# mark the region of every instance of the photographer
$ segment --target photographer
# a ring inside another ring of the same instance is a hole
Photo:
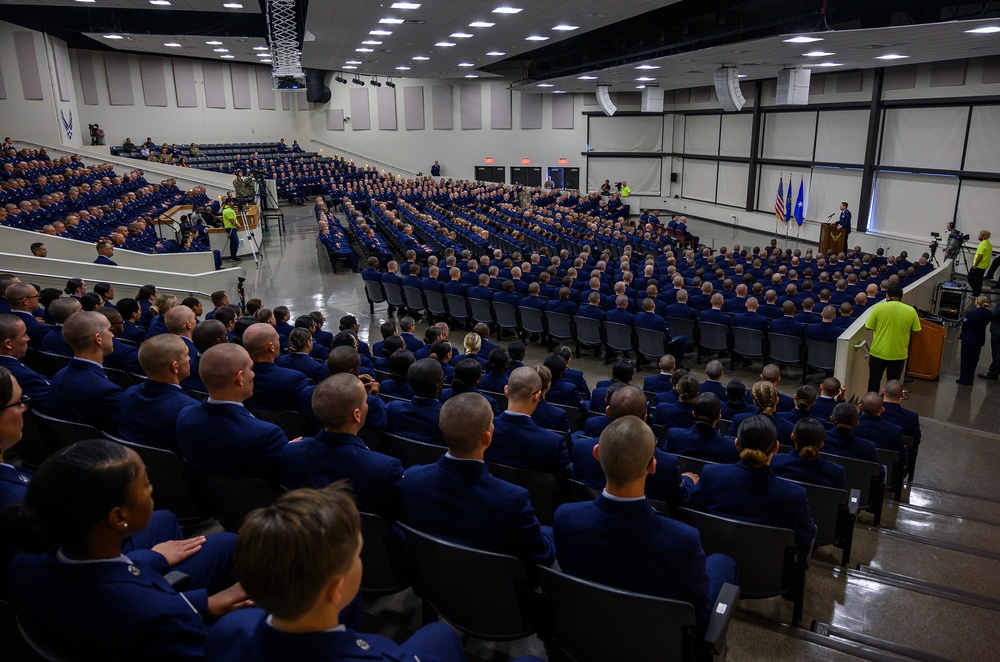
[[[102,130],[97,123],[88,125],[91,138],[91,145],[105,145],[105,132]]]

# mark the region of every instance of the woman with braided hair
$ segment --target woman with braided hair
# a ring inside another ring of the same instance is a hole
[[[759,410],[760,414],[771,420],[777,432],[778,439],[780,444],[791,445],[791,436],[794,425],[789,421],[776,415],[776,411],[778,404],[778,393],[777,388],[773,383],[762,380],[754,384],[752,388],[752,397],[753,403]],[[734,417],[731,429],[737,431],[737,438],[739,428],[742,422],[755,414],[744,413]]]

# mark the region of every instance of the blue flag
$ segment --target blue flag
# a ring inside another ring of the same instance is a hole
[[[792,191],[792,176],[790,173],[790,181],[789,186],[787,192],[787,198],[785,208],[785,218],[783,219],[785,223],[789,222],[793,216]]]
[[[800,185],[798,190],[797,199],[794,210],[794,216],[797,223],[800,228],[803,224],[804,218],[804,187],[803,180],[800,178]]]

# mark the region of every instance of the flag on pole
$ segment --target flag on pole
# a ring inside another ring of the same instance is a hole
[[[784,222],[787,223],[792,219],[794,209],[792,199],[792,174],[790,174],[790,178],[785,207],[785,213]]]
[[[799,227],[803,226],[804,216],[804,184],[802,179],[800,177],[800,186],[798,190],[797,198],[794,210],[794,217]]]
[[[785,203],[783,191],[783,180],[779,175],[779,184],[775,204],[775,215],[778,220],[785,220]]]

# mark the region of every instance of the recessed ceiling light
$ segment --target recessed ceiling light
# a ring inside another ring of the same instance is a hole
[[[169,6],[171,3],[167,0],[149,0],[150,4],[158,6]]]
[[[356,48],[355,50],[356,52],[360,52],[369,53],[374,52],[374,49],[368,48]]]
[[[411,68],[407,66],[403,65],[405,66],[400,66],[396,67],[396,70],[404,70],[402,71],[410,70]]]
[[[215,40],[211,40],[213,41],[206,41],[205,43],[208,45],[222,45],[223,42]]]
[[[88,3],[93,3],[97,1],[95,0],[76,0],[77,2]]]
[[[878,56],[874,59],[885,60],[891,60],[904,59],[909,57],[909,56],[898,54],[886,54],[888,55]]]
[[[783,40],[783,42],[788,43],[810,43],[823,40],[822,38],[802,36],[795,37]]]
[[[964,32],[975,34],[991,34],[995,33],[1000,32],[1000,27],[994,26],[986,26],[983,27],[967,30]]]
[[[836,67],[843,66],[843,64],[839,63],[827,62],[823,62],[825,63],[810,64],[804,66],[819,67]]]
[[[468,74],[470,75],[466,75],[465,78],[478,78],[478,75],[472,74]]]
[[[270,47],[264,46],[259,46],[257,47],[253,47],[253,50],[258,51],[268,51]],[[220,42],[205,42],[211,44],[218,43],[222,43]]]
[[[654,65],[645,64],[635,67],[635,69],[640,70],[653,70],[661,68],[659,65]]]
[[[391,18],[383,18],[379,20],[379,24],[401,24],[405,21],[403,19]]]
[[[515,14],[520,13],[523,9],[507,6],[502,6],[494,9],[491,13],[504,14]]]
[[[469,27],[484,28],[493,27],[496,23],[481,21],[475,21],[471,23],[470,22]]]
[[[456,45],[455,43],[442,41],[436,43],[435,46],[442,47],[452,47]]]
[[[749,75],[745,74],[738,74],[737,78],[745,78]]]
[[[548,88],[553,87],[553,85],[552,84],[542,83],[537,85],[539,86],[537,87]]]
[[[357,65],[362,63],[361,61],[355,60],[349,60],[345,62],[346,64]]]
[[[644,85],[637,85],[635,89],[644,89],[647,87]]]
[[[473,63],[463,62],[456,65],[459,67],[472,67],[477,66]]]
[[[391,8],[395,9],[412,10],[418,9],[421,7],[421,3],[400,2],[396,2],[391,5]]]
[[[164,46],[169,47],[179,47],[183,46],[179,43],[174,42],[170,42],[168,43],[164,43]]]
[[[104,35],[102,36],[106,39],[113,40],[119,40],[124,39],[124,37],[120,35]]]
[[[470,38],[474,35],[467,33],[458,32],[450,34],[450,37],[455,38]]]
[[[265,58],[270,57],[270,53],[261,52],[254,54],[258,57]]]
[[[265,63],[269,64],[273,61],[270,59],[264,59],[260,60],[261,63]]]
[[[491,51],[486,53],[487,56],[494,56],[492,57],[502,56],[506,54],[505,52],[495,51]]]
[[[823,51],[818,49],[817,51],[813,51],[803,54],[803,57],[824,57],[833,55],[836,53]]]
[[[360,43],[367,45],[379,45],[383,44],[383,42],[378,40],[364,40]]]
[[[212,50],[215,52],[222,53],[227,53],[229,52],[228,49],[224,48],[217,48]]]
[[[528,37],[524,40],[531,41],[544,41],[549,39],[549,37],[545,36],[537,35],[533,35]]]
[[[554,90],[553,89],[552,94],[563,94],[567,92],[564,90]]]
[[[224,8],[235,9],[242,9],[244,5],[237,3],[224,3],[223,6]]]
[[[643,76],[635,79],[636,81],[645,82],[657,80],[655,79],[656,78]]]
[[[370,35],[379,36],[388,36],[393,34],[393,31],[383,30],[372,30],[368,32]]]
[[[357,69],[357,66],[350,65],[346,65],[341,68],[348,70],[353,70]]]
[[[426,61],[430,59],[429,57],[425,56],[414,56],[413,55],[412,60],[419,61]]]
[[[233,59],[236,57],[232,55],[221,55],[220,57],[224,59]]]
[[[596,80],[597,78],[598,77],[594,76],[585,75],[583,76],[578,77],[578,80]]]
[[[556,26],[551,29],[558,31],[572,31],[578,29],[579,26],[561,24]]]

